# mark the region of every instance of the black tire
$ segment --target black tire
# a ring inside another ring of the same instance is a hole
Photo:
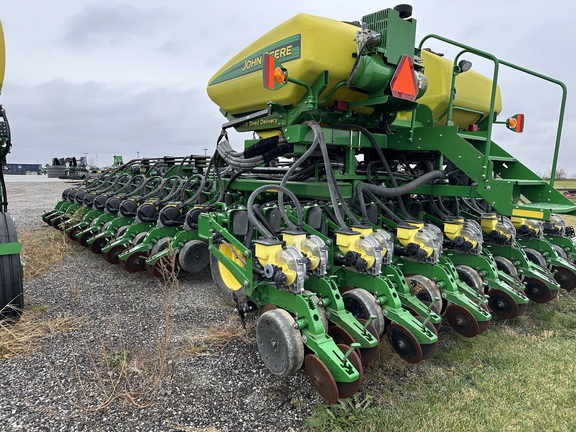
[[[374,296],[364,289],[356,288],[345,292],[342,296],[344,302],[345,308],[357,318],[368,320],[373,314],[376,318],[372,323],[376,328],[379,335],[383,335],[385,328],[385,322],[383,313],[381,308],[375,301]]]
[[[20,315],[24,305],[23,290],[23,278],[20,254],[12,254],[8,255],[0,255],[0,318],[10,317],[15,318]],[[11,243],[18,242],[17,238],[15,226],[11,216],[7,213],[0,213],[0,244]]]
[[[546,260],[542,254],[538,251],[534,249],[530,248],[524,248],[524,251],[528,259],[532,262],[545,269],[549,269],[548,268]]]
[[[295,373],[302,367],[304,359],[304,346],[300,331],[294,328],[295,321],[289,313],[282,309],[274,309],[266,312],[259,317],[256,327],[256,340],[259,352],[264,363],[271,373],[280,377],[285,377]]]

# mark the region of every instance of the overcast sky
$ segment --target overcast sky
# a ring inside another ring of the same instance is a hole
[[[126,0],[122,1],[46,0],[3,0],[0,10],[7,46],[6,75],[0,101],[7,111],[12,129],[14,146],[8,161],[18,163],[48,163],[53,157],[80,156],[88,152],[88,159],[101,166],[112,164],[112,155],[119,154],[127,160],[140,156],[182,155],[212,153],[224,119],[205,93],[209,77],[235,54],[266,32],[295,14],[302,12],[343,20],[359,20],[362,16],[396,4],[379,1],[256,1]],[[572,84],[576,62],[574,55],[576,2],[526,0],[522,1],[413,0],[414,16],[417,21],[417,40],[430,33],[436,33],[492,53],[498,57],[561,80],[568,86],[569,92],[559,165],[570,174],[576,173],[576,124],[576,85]],[[516,73],[503,73],[500,78],[504,104],[503,117],[522,111],[526,114],[525,134],[517,135],[498,127],[495,140],[533,169],[542,172],[550,171],[560,96],[559,87]],[[471,58],[474,69],[492,73],[481,60]],[[447,46],[432,41],[429,46],[436,51],[451,53]],[[232,144],[237,150],[243,146],[239,136]]]

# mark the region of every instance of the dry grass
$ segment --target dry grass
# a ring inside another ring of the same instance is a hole
[[[21,256],[25,264],[24,281],[30,281],[42,277],[50,273],[55,265],[62,262],[71,254],[72,250],[71,241],[59,231],[52,228],[44,227],[36,230],[20,232],[18,234],[19,241],[23,244]]]
[[[117,401],[127,407],[146,408],[155,404],[163,380],[172,373],[172,364],[169,355],[174,327],[172,313],[177,294],[180,287],[176,272],[171,269],[176,268],[173,254],[162,269],[163,277],[159,282],[159,288],[162,294],[159,306],[163,314],[156,324],[154,339],[155,343],[149,348],[132,345],[121,336],[119,341],[111,342],[99,341],[96,350],[91,342],[86,342],[82,354],[70,347],[70,357],[74,365],[75,377],[74,384],[80,391],[80,399],[74,404],[78,410],[92,412],[105,410]],[[90,364],[88,368],[79,366],[81,357]],[[61,381],[57,379],[63,392],[67,392]]]
[[[49,319],[45,318],[45,310],[38,307],[28,307],[22,314],[19,320],[14,322],[7,320],[0,320],[0,360],[34,353],[43,346],[50,339],[56,335],[61,334],[65,334],[78,328],[81,323],[81,319],[77,317],[67,316]]]
[[[254,327],[254,323],[246,323],[246,330],[242,327],[238,314],[231,314],[223,325],[214,326],[208,329],[205,333],[197,334],[188,334],[185,340],[187,353],[194,356],[212,356],[219,355],[228,344],[234,341],[241,341],[245,343],[250,343],[254,340],[249,335]]]

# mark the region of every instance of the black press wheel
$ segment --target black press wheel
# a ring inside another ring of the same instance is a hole
[[[430,305],[436,299],[438,299],[432,309],[439,315],[443,314],[446,306],[446,302],[443,299],[437,284],[430,279],[422,275],[411,275],[406,277],[406,280],[409,286],[410,292],[427,305]]]
[[[552,246],[560,257],[568,260],[568,256],[566,252],[562,247],[558,245],[552,244]]]
[[[256,327],[256,340],[259,352],[264,363],[271,373],[280,377],[284,377],[293,374],[302,367],[304,360],[304,347],[300,331],[294,328],[295,321],[291,315],[286,311],[282,309],[274,309],[266,312],[259,317]]]

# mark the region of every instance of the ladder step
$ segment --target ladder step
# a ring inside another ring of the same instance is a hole
[[[502,178],[499,180],[508,183],[513,183],[519,185],[524,185],[528,186],[533,185],[546,185],[547,183],[546,181],[539,179],[512,179]]]
[[[513,157],[509,156],[495,156],[491,155],[490,158],[491,161],[508,162],[517,162],[517,159]]]
[[[485,142],[486,141],[486,137],[484,136],[469,134],[464,133],[460,133],[459,136],[464,139],[466,140],[483,141]]]

